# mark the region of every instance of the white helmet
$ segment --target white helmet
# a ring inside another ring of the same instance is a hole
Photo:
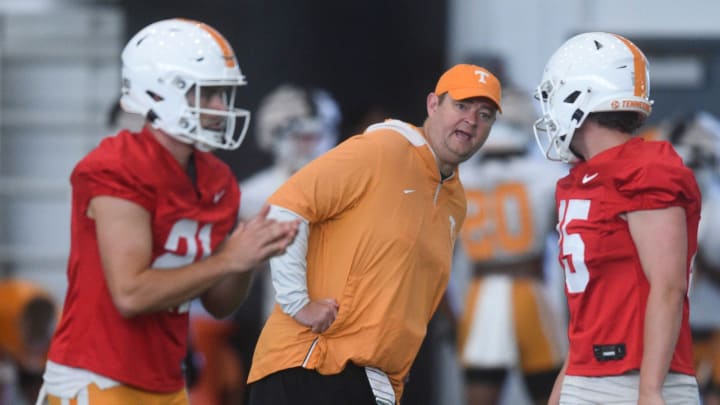
[[[508,123],[498,120],[493,126],[489,136],[483,145],[478,156],[513,153],[523,153],[527,151],[529,142],[532,138],[528,129],[524,130]]]
[[[510,153],[515,154],[527,152],[529,144],[532,139],[530,129],[537,116],[532,100],[526,92],[514,87],[503,89],[503,113],[499,115],[491,130],[490,134],[477,156],[492,154],[505,154]]]
[[[338,104],[327,91],[320,89],[309,89],[290,84],[283,84],[267,95],[261,102],[257,110],[258,122],[258,144],[261,149],[274,155],[276,164],[284,167],[290,172],[294,172],[335,145],[337,141],[341,114]]]
[[[234,52],[225,38],[213,28],[200,22],[182,19],[169,19],[150,24],[132,37],[122,52],[122,90],[121,105],[127,112],[140,114],[148,119],[154,127],[183,142],[195,145],[198,149],[205,150],[216,148],[232,150],[240,146],[248,129],[250,111],[234,108],[236,88],[247,83],[239,68]],[[223,90],[227,109],[201,108],[200,103],[201,95],[208,91]],[[203,128],[201,116],[221,117],[222,123]],[[236,117],[243,117],[244,124],[240,133],[235,133]],[[188,102],[188,93],[192,89],[195,93],[193,106]]]
[[[576,128],[580,127],[589,114],[595,112],[630,111],[639,112],[644,118],[650,114],[652,102],[649,98],[649,75],[647,67],[647,59],[637,46],[625,38],[615,34],[600,32],[592,32],[578,35],[565,42],[552,56],[546,65],[540,85],[537,87],[535,96],[540,102],[542,116],[535,122],[534,131],[537,142],[542,151],[549,160],[560,160],[566,162],[577,161],[576,157],[569,148]],[[539,131],[545,132],[547,143],[541,140]]]

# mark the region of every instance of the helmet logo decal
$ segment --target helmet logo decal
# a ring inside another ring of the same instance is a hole
[[[222,51],[224,60],[227,67],[235,67],[235,60],[234,53],[230,45],[224,37],[217,31],[213,28],[203,23],[197,22],[196,23],[198,27],[209,33],[220,47]]]
[[[614,35],[625,44],[632,54],[634,66],[634,75],[633,79],[634,85],[634,95],[638,97],[643,97],[647,98],[648,94],[646,71],[647,71],[646,60],[644,56],[638,48],[631,42],[625,38],[619,35]]]

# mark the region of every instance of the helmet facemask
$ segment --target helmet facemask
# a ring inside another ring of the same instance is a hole
[[[300,117],[292,119],[283,127],[277,129],[272,147],[274,156],[277,164],[282,166],[292,173],[298,170],[314,159],[334,146],[336,137],[331,128],[321,119],[317,117]]]
[[[541,109],[541,117],[534,123],[533,130],[538,145],[548,160],[570,163],[580,160],[572,151],[570,147],[576,129],[582,125],[588,115],[586,111],[591,88],[582,89],[567,85],[561,81],[557,84],[551,79],[545,79],[536,90],[535,97],[539,101]],[[545,140],[541,139],[540,131],[545,134]]]
[[[241,144],[247,131],[247,127],[249,123],[249,112],[235,107],[235,101],[237,86],[226,83],[214,81],[216,82],[196,82],[187,93],[188,106],[186,112],[180,117],[179,126],[182,130],[181,135],[201,150],[222,149],[235,149]],[[235,132],[237,117],[243,117],[243,127],[241,131]],[[212,108],[217,105],[222,108]]]

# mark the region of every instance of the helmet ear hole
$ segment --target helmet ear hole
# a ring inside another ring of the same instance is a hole
[[[175,77],[177,78],[173,79],[173,85],[178,88],[178,89],[183,90],[187,87],[187,84],[185,80],[184,80],[180,77]]]
[[[158,102],[163,100],[163,97],[156,93],[148,90],[146,93],[147,95],[155,101]]]
[[[576,90],[568,95],[563,102],[571,104],[575,102],[581,93],[579,90]]]
[[[578,109],[573,113],[571,120],[571,121],[576,122],[581,122],[584,115],[584,113],[582,110]]]

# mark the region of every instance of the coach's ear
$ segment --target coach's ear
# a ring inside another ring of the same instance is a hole
[[[428,116],[432,116],[437,110],[444,96],[439,96],[434,93],[435,92],[430,92],[427,97],[426,100],[426,107]]]

